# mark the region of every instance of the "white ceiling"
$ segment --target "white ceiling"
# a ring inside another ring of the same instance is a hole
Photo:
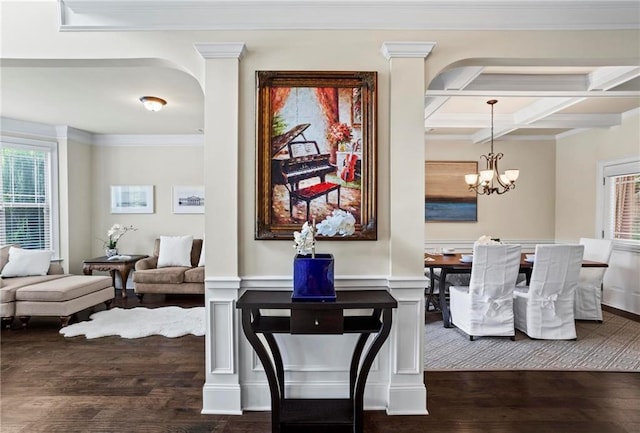
[[[61,0],[60,9],[60,31],[88,31],[130,28],[153,30],[173,28],[328,28],[321,12],[347,7],[375,6],[376,13],[362,16],[358,23],[339,23],[340,28],[444,28],[478,28],[479,16],[488,16],[483,28],[511,28],[516,21],[523,28],[638,28],[640,24],[640,1],[596,1],[558,0],[554,2],[457,0],[444,1],[426,0],[385,1],[345,0],[339,3],[319,0],[265,0],[243,1],[195,0],[182,3],[170,0],[93,0]],[[621,123],[623,114],[640,108],[640,66],[610,65],[606,67],[557,67],[532,65],[502,66],[488,64],[447,70],[430,83],[425,98],[425,134],[428,139],[470,139],[480,143],[490,138],[490,108],[485,101],[496,98],[494,137],[549,139],[587,128],[607,128]],[[54,125],[67,125],[96,134],[137,135],[200,134],[203,127],[203,94],[199,83],[190,75],[157,61],[136,59],[115,61],[94,60],[90,61],[20,60],[2,59],[0,116]],[[268,25],[264,19],[258,24],[251,19],[285,7],[302,8],[306,17],[310,9],[318,13],[302,23],[291,13],[287,23],[280,17]],[[154,113],[144,110],[137,98],[146,95],[159,96],[169,101],[164,109]],[[418,24],[413,20],[400,20],[408,12],[431,17]],[[459,11],[472,5],[477,15],[468,17]],[[503,13],[511,20],[496,20]],[[554,8],[554,20],[549,19],[550,8]],[[201,17],[212,15],[206,23]]]

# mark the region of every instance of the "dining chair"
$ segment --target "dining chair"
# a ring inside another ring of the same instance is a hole
[[[450,310],[453,325],[470,336],[472,342],[476,336],[509,336],[513,340],[515,336],[513,305],[513,294],[520,265],[521,245],[475,245],[473,251],[473,259],[470,278],[468,286],[450,286]]]
[[[537,245],[535,249],[535,258],[529,287],[516,287],[514,294],[514,305],[515,327],[532,338],[537,339],[569,340],[577,338],[574,317],[574,298],[580,272],[584,250],[584,245]]]
[[[603,318],[601,304],[603,281],[607,267],[595,268],[582,267],[580,271],[579,280],[576,290],[574,306],[575,320],[593,320],[602,322]],[[609,263],[612,251],[613,244],[611,240],[587,238],[580,238],[579,243],[584,246],[584,259],[605,263]]]

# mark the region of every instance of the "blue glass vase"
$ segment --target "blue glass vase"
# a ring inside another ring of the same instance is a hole
[[[330,254],[316,254],[314,259],[309,255],[298,255],[294,258],[293,279],[293,289],[292,300],[297,301],[336,301],[336,295],[334,285],[334,257]]]

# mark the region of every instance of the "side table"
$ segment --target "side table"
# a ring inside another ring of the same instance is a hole
[[[385,290],[338,291],[336,302],[317,302],[291,301],[292,292],[248,290],[236,301],[236,308],[241,309],[243,331],[263,365],[270,389],[272,433],[307,432],[340,432],[363,433],[363,402],[366,380],[374,359],[390,332],[392,320],[392,309],[397,307],[397,301]],[[275,333],[294,334],[333,334],[356,333],[360,334],[351,359],[349,379],[349,398],[309,399],[299,399],[287,398],[285,394],[284,368],[281,354],[275,337]],[[262,316],[261,309],[291,311],[290,317]],[[372,310],[372,314],[344,316],[344,310],[361,310]],[[363,353],[370,334],[377,334],[367,351]],[[266,345],[262,341],[257,334],[263,334]]]
[[[149,256],[145,255],[129,255],[130,258],[126,259],[117,259],[109,260],[109,257],[104,256],[83,260],[83,273],[86,275],[92,275],[93,270],[100,271],[108,271],[111,275],[114,288],[115,288],[115,280],[116,272],[118,272],[121,278],[122,284],[122,298],[127,298],[126,284],[130,271],[134,269],[136,262]]]

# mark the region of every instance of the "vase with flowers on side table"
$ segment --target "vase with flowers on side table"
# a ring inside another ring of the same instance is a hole
[[[294,259],[293,274],[293,286],[292,301],[313,301],[330,302],[336,300],[334,277],[334,258],[332,254],[315,253],[316,239],[316,234],[327,236],[334,236],[338,234],[342,236],[349,236],[355,232],[355,219],[351,213],[339,209],[333,211],[331,215],[317,225],[314,217],[310,226],[308,221],[304,223],[300,232],[294,232],[294,247],[297,253]]]
[[[90,276],[94,270],[110,272],[114,288],[116,271],[120,275],[122,284],[122,297],[126,299],[126,284],[129,273],[135,265],[135,262],[148,256],[144,255],[120,255],[117,246],[118,241],[128,232],[138,230],[132,225],[122,225],[116,222],[108,231],[106,240],[101,239],[104,245],[105,256],[89,259],[83,261],[83,273]]]

